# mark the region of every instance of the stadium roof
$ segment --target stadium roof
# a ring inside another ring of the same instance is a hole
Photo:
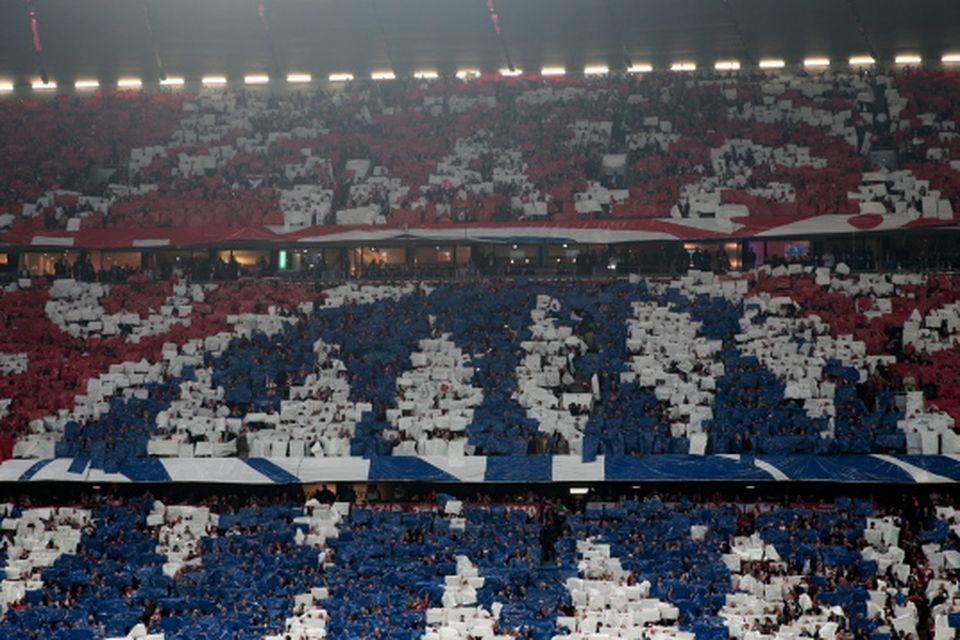
[[[28,9],[34,7],[39,21],[43,61],[51,79],[66,87],[78,79],[94,78],[107,85],[126,75],[155,81],[158,72],[152,42],[167,73],[193,80],[212,73],[238,79],[253,73],[277,75],[304,71],[318,77],[347,71],[361,77],[375,71],[392,69],[402,74],[425,68],[447,74],[465,68],[494,71],[507,65],[504,49],[493,28],[487,0],[262,0],[271,35],[268,39],[255,0],[10,0],[0,4],[0,80],[28,83],[40,76],[34,53]],[[592,65],[622,66],[626,52],[632,62],[664,67],[681,60],[712,66],[716,60],[737,59],[746,65],[762,58],[782,58],[789,64],[816,55],[844,62],[851,56],[872,53],[882,61],[906,52],[937,61],[945,53],[960,52],[960,2],[937,0],[494,0],[506,48],[517,67],[534,72],[545,66],[563,66],[572,71]],[[154,37],[147,35],[145,14],[149,13]]]

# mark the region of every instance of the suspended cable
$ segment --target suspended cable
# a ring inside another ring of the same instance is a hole
[[[847,4],[854,21],[854,23],[863,40],[864,44],[873,60],[879,60],[877,53],[860,15],[859,9],[854,0],[847,0]]]
[[[265,2],[262,0],[258,0],[257,8],[261,26],[264,33],[267,46],[274,69],[274,75],[278,78],[282,76],[281,67],[278,56],[276,52],[268,18],[266,13]]]
[[[43,49],[40,34],[40,25],[37,13],[33,6],[32,0],[26,0],[26,4],[30,21],[33,49],[43,84],[49,84],[49,78],[45,66],[43,56]]]
[[[618,18],[611,5],[609,0],[604,0],[604,5],[611,22],[611,27],[618,42],[621,50],[623,69],[629,69],[633,67],[633,63],[624,39]]]
[[[396,78],[400,76],[397,68],[395,59],[393,54],[391,41],[383,23],[376,0],[370,1],[372,11],[379,31],[386,55],[390,65],[391,70]]]
[[[155,40],[149,3],[151,0],[143,0],[142,7],[144,18],[144,24],[148,39],[154,59],[158,78],[162,82],[168,80],[165,71]]]
[[[748,65],[753,65],[755,61],[754,57],[751,53],[737,16],[732,4],[727,0],[723,0],[732,24],[734,32],[739,42],[741,50],[741,55],[744,63]]]
[[[505,38],[504,37],[501,28],[500,19],[493,0],[486,0],[486,4],[491,21],[505,57],[507,68],[512,72],[516,70]]]

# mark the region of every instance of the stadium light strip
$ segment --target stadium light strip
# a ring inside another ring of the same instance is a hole
[[[14,84],[10,82],[0,82],[0,92],[10,92],[14,90]]]
[[[912,54],[904,54],[895,57],[895,64],[919,64],[922,62],[922,58],[918,55]]]
[[[895,57],[895,64],[922,64],[922,57],[915,54],[902,54]],[[762,69],[780,69],[786,67],[783,59],[762,59],[757,65]],[[713,67],[719,71],[734,71],[742,68],[739,61],[717,61]],[[851,66],[875,65],[876,61],[872,56],[853,56],[848,59]],[[828,67],[831,62],[828,58],[814,57],[803,60],[804,67]],[[312,83],[311,73],[292,73],[287,76],[288,83]],[[142,80],[138,78],[124,78],[117,81],[118,88],[142,88]],[[77,80],[73,88],[83,90],[100,88],[98,80]],[[602,65],[584,67],[584,75],[604,75],[609,73],[609,68]],[[228,83],[224,76],[208,76],[201,79],[202,84],[209,86],[222,85]],[[698,65],[690,62],[678,62],[671,65],[671,71],[695,71]],[[270,81],[267,75],[249,75],[244,78],[245,84],[265,84]],[[566,75],[565,67],[544,67],[540,73],[545,76],[555,76]],[[626,69],[627,73],[648,73],[654,71],[651,64],[638,64]],[[335,73],[329,75],[330,82],[347,82],[355,79],[352,73]],[[465,79],[481,75],[479,69],[461,69],[456,72],[456,78]],[[439,77],[438,72],[430,70],[417,70],[412,75],[419,79],[435,79]],[[58,86],[56,82],[44,83],[38,80],[31,83],[31,87],[36,90],[55,90]],[[169,77],[159,82],[161,86],[184,86],[185,80],[181,77]],[[942,54],[941,62],[947,64],[960,64],[960,53]],[[396,77],[392,71],[373,72],[370,77],[375,80],[390,80]],[[511,70],[504,68],[499,70],[500,76],[515,77],[524,73],[519,69]],[[13,92],[16,86],[10,82],[0,82],[0,92]]]

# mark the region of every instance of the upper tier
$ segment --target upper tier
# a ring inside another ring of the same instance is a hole
[[[670,74],[585,79],[445,81],[348,85],[343,91],[273,96],[217,90],[194,96],[174,94],[104,93],[84,99],[60,97],[48,102],[0,102],[0,223],[7,243],[110,247],[137,246],[138,241],[196,244],[227,240],[330,240],[330,225],[385,225],[409,229],[449,223],[472,226],[521,222],[567,226],[585,221],[602,227],[617,222],[660,238],[744,236],[776,229],[781,235],[800,219],[815,218],[803,234],[953,223],[960,180],[960,143],[956,137],[958,78],[956,73],[912,71],[890,76],[851,74],[698,77]],[[896,170],[874,170],[877,161]],[[872,151],[889,152],[871,160]]]

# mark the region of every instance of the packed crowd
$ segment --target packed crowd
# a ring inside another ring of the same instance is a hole
[[[0,226],[24,233],[40,229],[238,228],[267,226],[289,231],[322,224],[404,224],[609,218],[711,218],[722,224],[743,216],[806,215],[830,213],[894,214],[916,218],[952,219],[959,187],[956,74],[913,70],[891,75],[867,73],[699,75],[657,74],[596,79],[417,81],[376,84],[353,83],[336,92],[297,93],[283,97],[209,89],[197,96],[98,93],[95,97],[0,104]],[[897,160],[895,168],[870,170],[870,150],[888,150]],[[104,181],[91,180],[90,168],[111,176]]]
[[[317,292],[274,280],[194,284],[185,279],[110,285],[58,278],[50,287],[24,279],[4,291],[0,331],[0,406],[4,457],[73,458],[72,468],[114,470],[140,456],[211,457],[430,456],[568,454],[590,461],[599,455],[752,453],[771,454],[960,453],[960,388],[956,384],[960,325],[956,276],[945,274],[852,274],[842,262],[833,269],[795,265],[724,275],[693,271],[677,279],[581,282],[480,281],[432,286],[422,284],[342,285]]]
[[[0,540],[5,554],[0,637],[63,640],[114,638],[266,638],[288,640],[331,638],[463,639],[646,638],[653,640],[695,640],[775,638],[946,640],[960,627],[960,555],[955,508],[948,496],[901,496],[888,504],[850,498],[805,502],[644,497],[602,501],[593,495],[577,505],[537,498],[516,502],[466,502],[441,494],[416,502],[372,503],[336,502],[332,491],[326,489],[305,501],[225,493],[186,504],[167,504],[148,495],[142,498],[89,497],[77,505],[38,506],[27,502],[5,503]]]

